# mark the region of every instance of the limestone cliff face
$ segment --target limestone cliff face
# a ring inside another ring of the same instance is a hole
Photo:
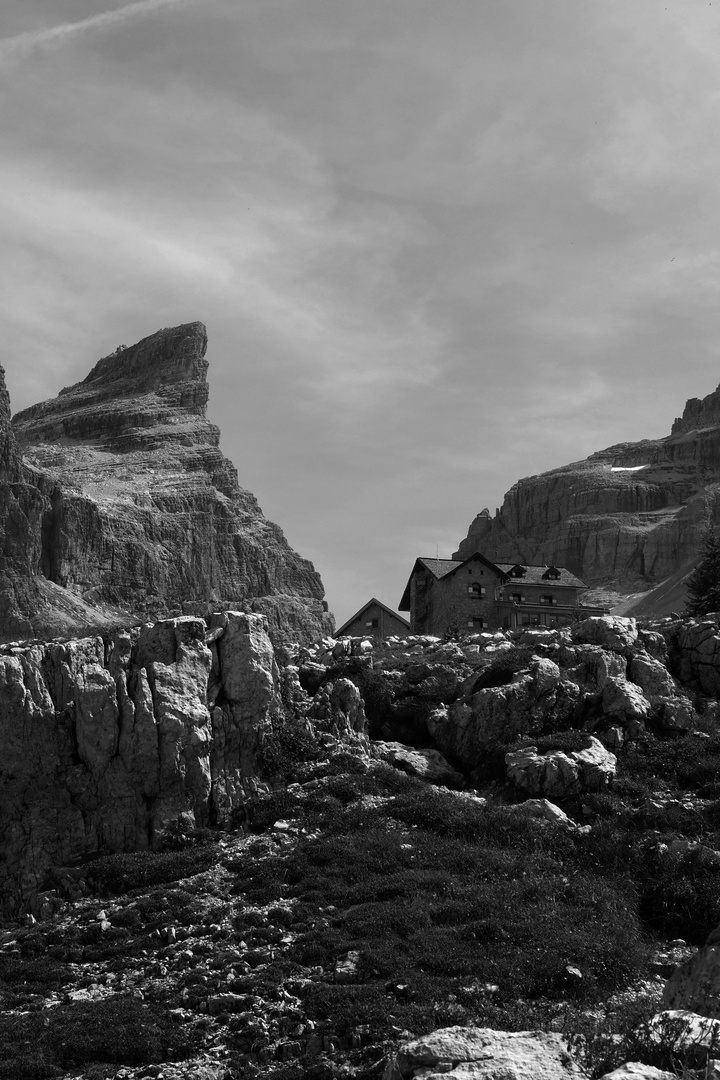
[[[590,585],[616,586],[620,591],[646,590],[693,565],[706,496],[720,486],[720,389],[704,399],[691,399],[667,438],[618,444],[576,463],[518,481],[505,496],[503,505],[492,518],[486,511],[476,517],[454,557],[466,557],[477,550],[496,560],[564,564]]]
[[[0,641],[30,633],[45,635],[183,613],[199,614],[218,607],[251,607],[268,615],[272,635],[309,638],[329,629],[329,617],[323,613],[323,586],[311,563],[293,552],[279,528],[264,517],[254,496],[239,486],[235,468],[219,449],[219,430],[205,419],[208,394],[205,327],[199,322],[164,330],[100,360],[83,381],[16,415],[9,431],[7,394],[0,396],[0,448],[12,493],[5,496],[2,511],[11,523],[13,598],[14,619],[0,613]],[[12,498],[23,507],[4,506]]]
[[[278,670],[263,616],[227,611],[204,620],[186,616],[112,634],[58,642],[0,647],[0,739],[3,749],[0,771],[0,910],[12,910],[19,898],[36,892],[50,866],[75,862],[89,851],[129,851],[156,846],[169,824],[179,820],[191,826],[225,822],[257,788],[257,753],[281,705]]]

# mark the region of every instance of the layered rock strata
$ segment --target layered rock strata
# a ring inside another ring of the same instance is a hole
[[[690,398],[681,417],[674,422],[670,436],[660,439],[616,444],[581,461],[519,480],[508,492],[493,518],[486,509],[476,516],[453,558],[465,558],[478,550],[495,561],[565,565],[590,585],[613,586],[623,592],[646,590],[680,572],[681,578],[695,560],[705,498],[720,486],[720,388],[702,400]],[[668,604],[677,606],[678,596],[667,597]]]
[[[208,394],[205,326],[198,322],[160,331],[99,361],[83,381],[65,389],[56,397],[17,414],[9,426],[9,404],[3,382],[0,405],[0,523],[4,536],[0,583],[5,601],[0,612],[0,641],[30,634],[70,633],[182,613],[199,614],[222,607],[246,607],[267,614],[273,637],[314,637],[332,627],[324,611],[322,583],[312,564],[292,551],[280,529],[264,517],[254,496],[239,486],[235,468],[219,450],[219,431],[205,416]]]

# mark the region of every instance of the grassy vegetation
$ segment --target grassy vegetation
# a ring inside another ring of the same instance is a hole
[[[396,773],[380,769],[355,788],[332,784],[302,807],[298,799],[292,815],[312,832],[287,855],[239,865],[245,894],[254,905],[293,898],[310,913],[319,905],[328,913],[297,938],[288,959],[300,967],[319,965],[330,972],[339,958],[354,950],[360,953],[360,983],[351,987],[322,982],[310,988],[305,1006],[337,1032],[348,1031],[352,1023],[370,1025],[378,1039],[397,1026],[420,1034],[449,1023],[479,1023],[502,1027],[532,1026],[549,1002],[567,1000],[593,1002],[635,977],[643,968],[646,953],[634,884],[622,874],[584,867],[588,856],[564,830],[509,815],[447,794],[432,793],[419,782],[403,777],[400,792]],[[569,983],[566,967],[575,965],[584,973],[581,982]],[[278,797],[284,817],[289,810],[286,792]],[[376,796],[370,806],[363,794]]]
[[[98,858],[88,865],[88,879],[100,892],[112,893],[179,880],[209,868],[217,860],[218,850],[215,845],[208,843],[183,849],[163,852],[139,852],[114,854]]]
[[[95,1075],[112,1076],[117,1065],[133,1065],[178,1060],[188,1056],[193,1048],[193,1038],[170,1019],[166,1010],[156,1005],[146,1004],[133,998],[117,995],[107,999],[59,1005],[52,1009],[24,1014],[0,1014],[0,1077],[15,1080],[62,1076],[65,1070],[79,1068],[88,1063],[109,1063],[113,1070],[94,1069]]]

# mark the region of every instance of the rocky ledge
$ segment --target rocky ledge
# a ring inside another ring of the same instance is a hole
[[[205,326],[198,322],[163,330],[100,360],[82,382],[62,390],[58,397],[22,411],[9,422],[9,402],[0,370],[0,530],[5,536],[0,558],[0,640],[33,635],[69,634],[183,613],[203,614],[211,609],[246,607],[267,614],[272,636],[313,637],[332,628],[323,603],[324,587],[312,564],[291,549],[279,527],[265,519],[253,495],[239,486],[235,468],[219,450],[219,430],[204,417],[208,396]]]

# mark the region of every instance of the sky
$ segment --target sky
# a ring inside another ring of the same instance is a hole
[[[516,479],[568,463],[617,442],[664,436],[689,397],[707,395],[720,383],[720,64],[720,0],[249,0],[4,0],[0,9],[0,356],[15,412],[83,378],[99,357],[165,327],[200,319],[209,329],[210,419],[222,428],[221,447],[269,517],[319,570],[339,624],[374,595],[395,610],[416,556],[451,556],[478,510],[495,508]]]

